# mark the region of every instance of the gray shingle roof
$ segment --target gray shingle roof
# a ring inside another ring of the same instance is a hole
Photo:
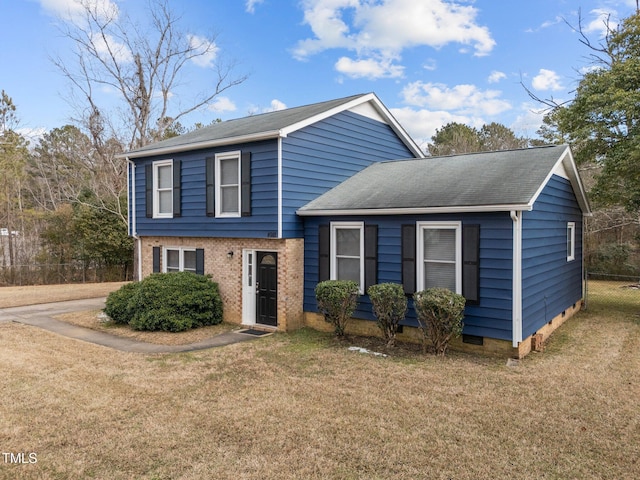
[[[359,98],[364,95],[355,95],[353,96],[272,112],[245,117],[226,121],[196,130],[183,135],[158,142],[128,152],[125,156],[134,157],[149,155],[155,152],[180,151],[216,142],[263,135],[276,137],[278,131],[309,119]]]
[[[391,213],[395,210],[442,211],[479,211],[524,209],[532,204],[540,190],[561,160],[567,171],[578,197],[584,197],[579,178],[572,179],[573,161],[567,146],[550,146],[537,148],[394,161],[375,163],[299,209],[299,215],[346,214],[350,212],[367,213]],[[587,198],[579,198],[584,211],[588,212]]]

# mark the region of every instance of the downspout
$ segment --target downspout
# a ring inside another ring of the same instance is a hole
[[[137,226],[135,194],[135,174],[136,164],[127,157],[125,157],[128,165],[131,168],[127,168],[127,186],[128,184],[127,192],[128,200],[127,204],[129,209],[130,217],[130,231],[129,233],[136,242],[137,246],[137,271],[138,269],[137,279],[142,281],[142,258],[141,251],[142,245],[140,237],[137,234]]]
[[[282,146],[282,133],[278,138],[277,154],[278,158],[277,165],[277,201],[278,205],[277,222],[277,238],[281,239],[283,235],[283,206],[282,189],[283,185],[282,180],[283,169]]]
[[[513,276],[512,285],[512,344],[515,349],[522,340],[522,280],[522,211],[511,210],[510,215],[513,222],[513,263],[512,272]]]

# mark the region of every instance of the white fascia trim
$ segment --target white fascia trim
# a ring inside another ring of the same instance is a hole
[[[334,216],[357,215],[405,215],[428,214],[451,213],[481,213],[504,212],[510,212],[514,210],[523,211],[531,211],[533,207],[528,204],[515,204],[513,205],[488,205],[453,207],[431,207],[393,208],[371,209],[355,209],[333,210],[303,210],[301,209],[296,212],[298,216]]]
[[[584,215],[592,216],[584,187],[582,183],[574,160],[570,149],[568,145],[560,156],[554,166],[550,171],[545,179],[541,184],[529,203],[532,207],[533,206],[553,175],[558,173],[559,169],[563,168],[569,178],[568,179],[572,186],[578,202],[582,210]]]
[[[374,93],[369,93],[314,116],[284,128],[281,131],[281,136],[285,137],[289,134],[307,126],[311,125],[341,112],[349,110],[364,103],[371,102],[373,106],[389,124],[396,134],[402,138],[404,142],[413,152],[417,158],[424,158],[425,154],[395,118]]]
[[[278,155],[277,164],[277,200],[278,206],[277,217],[277,238],[281,240],[283,233],[283,197],[282,193],[283,181],[283,167],[282,144],[282,135],[278,140],[277,157]]]
[[[202,142],[192,143],[137,152],[129,152],[125,154],[116,155],[116,158],[140,158],[158,155],[163,155],[200,149],[250,142],[276,138],[281,136],[281,130],[275,130],[256,134],[252,134]]]
[[[513,261],[512,272],[512,347],[517,348],[522,339],[523,334],[522,329],[523,325],[522,310],[522,217],[522,211],[514,211],[509,212],[513,223],[513,246],[512,261]]]

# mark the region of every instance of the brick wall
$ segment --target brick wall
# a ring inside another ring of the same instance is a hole
[[[243,249],[278,252],[278,330],[289,331],[303,326],[303,253],[304,243],[302,239],[265,239],[227,238],[154,237],[142,237],[141,242],[142,274],[143,278],[152,273],[153,247],[179,247],[204,248],[205,274],[211,275],[213,281],[218,283],[223,303],[224,322],[242,324],[242,311]],[[230,251],[234,254],[229,257]]]

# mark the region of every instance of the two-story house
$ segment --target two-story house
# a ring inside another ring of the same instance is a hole
[[[139,252],[138,273],[141,278],[152,273],[187,270],[210,275],[220,285],[225,321],[251,326],[256,325],[287,331],[306,325],[323,328],[313,293],[316,283],[325,279],[353,279],[360,283],[362,298],[355,317],[361,319],[356,331],[376,333],[366,288],[373,283],[392,282],[403,284],[406,294],[434,286],[446,287],[467,297],[463,342],[472,349],[497,350],[523,356],[580,307],[583,295],[582,276],[583,217],[589,214],[589,206],[569,147],[558,146],[425,159],[422,151],[374,94],[365,94],[223,122],[125,153],[129,166],[130,234],[136,238]],[[403,325],[407,332],[415,332],[416,314],[411,307]]]
[[[130,234],[137,239],[139,255],[138,265],[140,279],[151,273],[187,270],[211,275],[219,284],[224,306],[224,320],[247,325],[260,324],[286,330],[299,327],[303,322],[304,245],[303,219],[295,213],[299,208],[372,163],[395,158],[422,157],[422,151],[374,94],[366,94],[232,120],[207,127],[126,153],[129,164],[129,197]]]

